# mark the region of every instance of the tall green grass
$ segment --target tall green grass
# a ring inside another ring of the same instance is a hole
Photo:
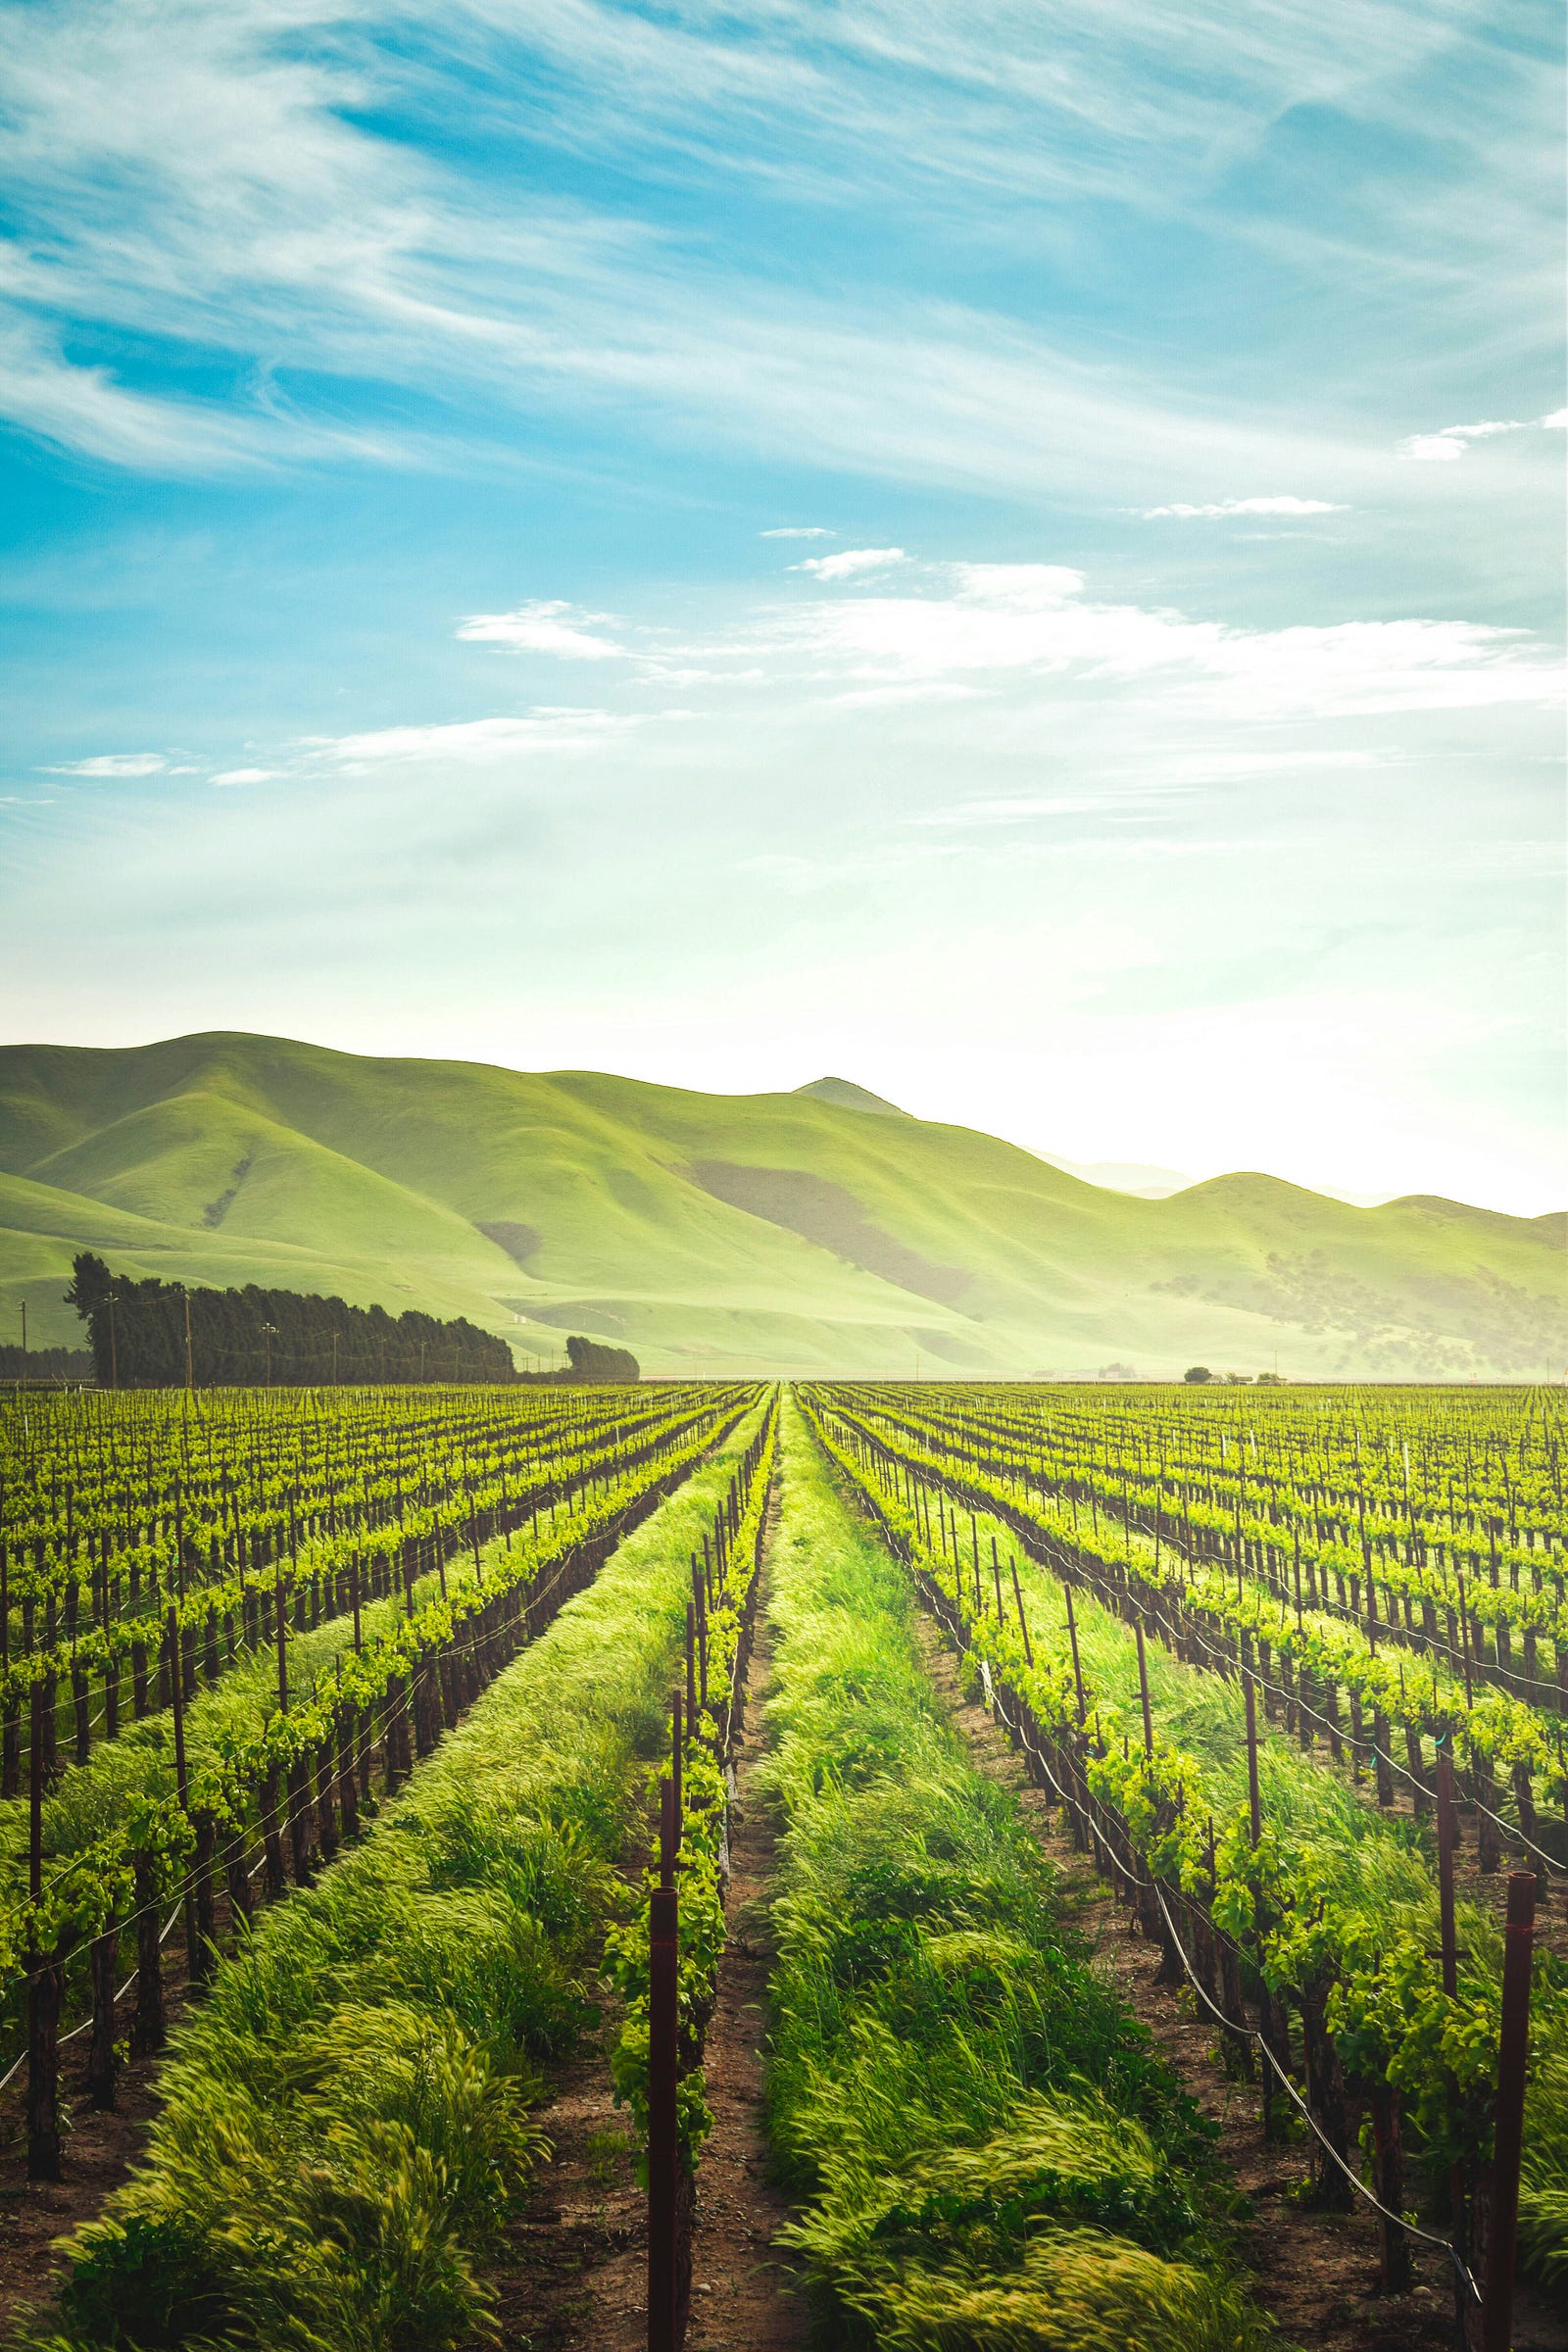
[[[1052,1876],[1007,1793],[974,1768],[938,1703],[921,1661],[908,1575],[850,1513],[797,1409],[791,1405],[771,1600],[777,1665],[768,1720],[777,1743],[763,1776],[783,1817],[767,2115],[785,2182],[806,2210],[785,2235],[801,2254],[837,2343],[872,2343],[890,2352],[1229,2352],[1277,2340],[1231,2274],[1210,2132],[1113,1992],[1096,1978],[1056,1916]]]
[[[482,2258],[543,2148],[529,2110],[540,2094],[539,2067],[567,2047],[589,2016],[584,1979],[625,1892],[615,1874],[644,1763],[658,1753],[684,1629],[689,1562],[756,1422],[751,1414],[712,1459],[619,1546],[598,1578],[506,1672],[388,1806],[364,1843],[263,1920],[247,1949],[220,1968],[209,1998],[179,2030],[145,2165],[68,2244],[69,2273],[56,2306],[25,2340],[53,2352],[190,2346],[225,2352],[435,2352],[493,2332]]]

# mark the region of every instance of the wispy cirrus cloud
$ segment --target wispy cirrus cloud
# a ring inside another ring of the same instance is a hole
[[[800,228],[833,216],[915,219],[934,190],[972,247],[1005,260],[1042,225],[1014,200],[1045,209],[1074,286],[1072,207],[1095,195],[1244,254],[1283,234],[1273,212],[1241,217],[1222,192],[1233,166],[1257,167],[1281,122],[1343,109],[1396,131],[1430,120],[1410,78],[1474,55],[1488,66],[1435,185],[1411,188],[1411,251],[1342,226],[1310,253],[1293,213],[1293,266],[1309,274],[1377,276],[1418,303],[1439,196],[1446,253],[1510,320],[1517,220],[1494,227],[1503,188],[1528,203],[1535,119],[1524,62],[1500,63],[1482,0],[1364,0],[1353,50],[1302,0],[1222,32],[1194,0],[1152,14],[1130,1],[934,4],[891,29],[882,0],[792,4],[736,24],[703,11],[638,13],[603,0],[546,0],[521,22],[509,0],[384,1],[346,13],[331,0],[65,0],[0,22],[14,235],[0,250],[0,408],[32,432],[108,464],[186,473],[302,463],[499,466],[510,417],[638,418],[640,430],[912,479],[1126,498],[1130,473],[1203,506],[1212,480],[1302,461],[1348,488],[1377,467],[1353,426],[1225,397],[1208,372],[1109,362],[1068,305],[983,307],[896,271],[870,285],[794,284],[775,268],[776,229],[718,248],[624,190],[667,186],[672,160],[717,203],[742,178]],[[559,176],[493,168],[519,139],[571,160]],[[585,193],[581,158],[614,156],[616,198]],[[541,107],[540,75],[566,97]]]
[[[1214,503],[1196,504],[1175,503],[1142,510],[1146,519],[1168,517],[1188,519],[1265,515],[1282,516],[1305,516],[1349,511],[1345,503],[1303,498],[1289,495],[1230,498]]]
[[[73,762],[54,764],[41,772],[92,779],[133,779],[146,777],[164,771],[170,765],[164,755],[148,752],[96,755]]]
[[[303,748],[314,764],[326,763],[353,770],[418,763],[464,767],[532,757],[598,751],[643,723],[639,717],[593,709],[540,708],[523,714],[423,724],[397,725],[335,737],[311,739]]]
[[[809,526],[782,526],[763,530],[758,535],[763,540],[798,540],[807,541],[833,537],[837,534],[826,526],[813,525]]]

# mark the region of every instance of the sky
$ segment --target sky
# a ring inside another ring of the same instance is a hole
[[[276,1032],[349,1050],[612,1070],[722,1093],[788,1088],[832,1071],[905,1105],[1080,1161],[1153,1161],[1197,1176],[1249,1167],[1366,1197],[1435,1192],[1528,1215],[1564,1205],[1561,19],[1544,0],[33,0],[0,9],[0,858],[7,1038],[105,1046],[214,1028]]]

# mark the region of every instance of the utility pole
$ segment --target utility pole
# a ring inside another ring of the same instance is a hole
[[[111,1366],[111,1389],[118,1391],[118,1369],[115,1315],[116,1294],[111,1286],[107,1295],[109,1318]]]
[[[264,1338],[265,1357],[265,1370],[264,1385],[270,1387],[270,1338],[275,1335],[276,1327],[265,1322],[261,1327]]]
[[[26,1309],[26,1303],[24,1298],[21,1303],[22,1345],[22,1351],[24,1359],[27,1351]]]
[[[189,1294],[187,1288],[183,1293],[185,1352],[186,1366],[186,1393],[193,1391],[193,1366],[189,1301]]]

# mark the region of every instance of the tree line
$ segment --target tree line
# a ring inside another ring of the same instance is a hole
[[[205,1289],[117,1274],[93,1252],[81,1252],[74,1260],[74,1280],[66,1295],[87,1326],[97,1381],[103,1387],[272,1385],[283,1386],[437,1382],[513,1383],[518,1375],[507,1343],[462,1318],[443,1321],[414,1308],[394,1317],[379,1305],[357,1307],[339,1298],[262,1288]]]

